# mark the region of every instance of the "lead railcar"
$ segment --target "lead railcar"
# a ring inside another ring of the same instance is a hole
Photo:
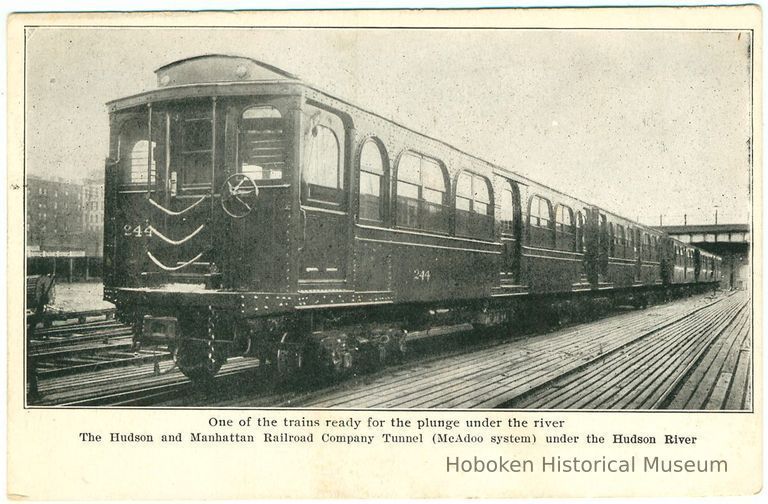
[[[158,89],[110,102],[110,151],[106,164],[104,265],[105,299],[115,303],[120,317],[133,325],[136,344],[167,344],[182,372],[197,380],[212,377],[230,355],[248,355],[285,373],[306,366],[337,372],[362,363],[375,365],[402,352],[406,337],[439,333],[441,328],[509,323],[521,307],[586,299],[641,299],[680,284],[704,285],[719,281],[719,260],[651,229],[534,182],[318,90],[286,72],[250,58],[210,55],[176,61],[157,70]]]

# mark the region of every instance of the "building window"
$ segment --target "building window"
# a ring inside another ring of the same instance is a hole
[[[248,108],[242,112],[239,128],[239,145],[238,158],[241,172],[256,181],[267,181],[282,180],[284,176],[285,164],[285,135],[282,114],[272,106],[258,106]]]
[[[555,235],[552,223],[552,207],[550,202],[546,199],[537,195],[531,197],[529,204],[529,239],[532,246],[548,248],[554,248]]]
[[[308,140],[310,144],[307,153],[307,158],[303,175],[307,187],[308,199],[341,205],[343,194],[343,172],[340,165],[340,151],[338,139],[334,131],[324,125],[317,125],[312,130]]]
[[[486,238],[493,238],[493,221],[490,183],[483,177],[463,171],[457,180],[456,193],[456,235]]]
[[[444,170],[438,161],[410,152],[405,152],[399,161],[397,171],[397,226],[449,233],[449,214],[446,207],[447,195]]]
[[[385,167],[385,155],[382,147],[373,139],[369,139],[364,143],[360,152],[359,173],[359,219],[381,223],[384,222],[385,199],[387,184],[387,171]]]
[[[567,206],[562,205],[558,205],[556,209],[555,224],[556,222],[556,241],[558,250],[570,251],[574,251],[576,247],[575,233],[573,221],[573,210]]]

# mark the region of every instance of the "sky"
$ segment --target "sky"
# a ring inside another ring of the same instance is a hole
[[[219,29],[38,28],[28,34],[26,67],[27,169],[30,174],[77,179],[103,169],[108,140],[107,101],[156,87],[154,69],[176,60],[205,53],[225,53],[251,57],[278,66],[331,93],[499,165],[624,216],[656,226],[662,213],[665,224],[678,224],[687,213],[689,223],[712,223],[717,208],[720,223],[748,221],[749,208],[749,145],[751,130],[751,43],[748,32],[722,31],[511,30]]]

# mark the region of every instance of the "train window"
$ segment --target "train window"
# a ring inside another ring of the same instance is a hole
[[[514,225],[515,205],[515,194],[509,182],[504,181],[500,196],[500,203],[499,216],[501,231],[503,235],[514,235],[515,233]]]
[[[238,157],[240,172],[257,181],[283,180],[285,165],[285,139],[282,114],[272,106],[254,106],[244,110],[241,116],[239,128],[239,139]]]
[[[398,226],[437,231],[447,233],[449,229],[449,214],[446,207],[447,195],[444,171],[440,164],[435,160],[412,153],[407,151],[400,159],[397,170],[397,222]]]
[[[386,181],[385,160],[382,149],[375,140],[369,139],[364,143],[360,153],[359,196],[359,218],[380,223],[384,221],[384,197],[387,185]]]
[[[135,120],[126,123],[121,129],[120,136],[121,183],[128,185],[146,185],[148,181],[148,172],[152,185],[156,180],[156,161],[153,156],[151,166],[148,171],[150,144],[148,137],[148,128],[145,120]],[[152,142],[152,148],[156,148],[156,142]]]
[[[338,138],[332,129],[323,125],[318,125],[313,128],[309,137],[310,144],[307,151],[307,159],[303,176],[308,189],[308,199],[332,203],[341,204],[343,184],[343,172],[340,166],[340,150]]]
[[[529,204],[529,240],[532,245],[541,247],[552,248],[554,244],[554,230],[550,223],[552,222],[552,215],[551,204],[546,198],[535,195],[531,197]]]
[[[647,260],[652,260],[653,258],[652,238],[650,235],[646,235],[646,242],[645,246],[646,250],[646,256]]]
[[[456,195],[456,235],[473,236],[485,238],[491,238],[493,234],[493,221],[489,182],[485,178],[466,172],[462,172],[457,180]]]
[[[571,251],[575,249],[575,237],[573,218],[573,212],[569,206],[559,205],[556,208],[555,220],[556,226],[556,244],[558,249],[562,250]]]
[[[210,104],[200,105],[187,104],[172,116],[171,128],[172,146],[179,146],[171,149],[173,161],[172,171],[178,172],[182,187],[189,188],[202,188],[210,185],[212,177],[213,127],[212,114],[212,108]]]
[[[616,244],[615,248],[617,257],[622,257],[622,258],[626,256],[626,242],[625,231],[623,225],[617,223],[616,228]]]
[[[576,252],[583,252],[584,248],[583,218],[582,213],[577,211],[576,218]]]
[[[616,236],[614,227],[613,223],[608,223],[609,231],[609,257],[615,257],[616,247]]]

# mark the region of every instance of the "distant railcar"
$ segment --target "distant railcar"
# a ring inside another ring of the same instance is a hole
[[[330,95],[277,68],[249,58],[211,55],[176,61],[157,70],[158,89],[110,102],[110,148],[106,166],[104,266],[105,299],[115,303],[121,318],[133,324],[136,344],[166,343],[182,371],[197,381],[212,377],[229,355],[252,355],[283,373],[308,366],[335,373],[365,362],[377,363],[401,352],[406,338],[433,326],[510,324],[518,312],[555,303],[587,303],[602,300],[637,302],[718,283],[721,259],[659,232],[521,176]]]

